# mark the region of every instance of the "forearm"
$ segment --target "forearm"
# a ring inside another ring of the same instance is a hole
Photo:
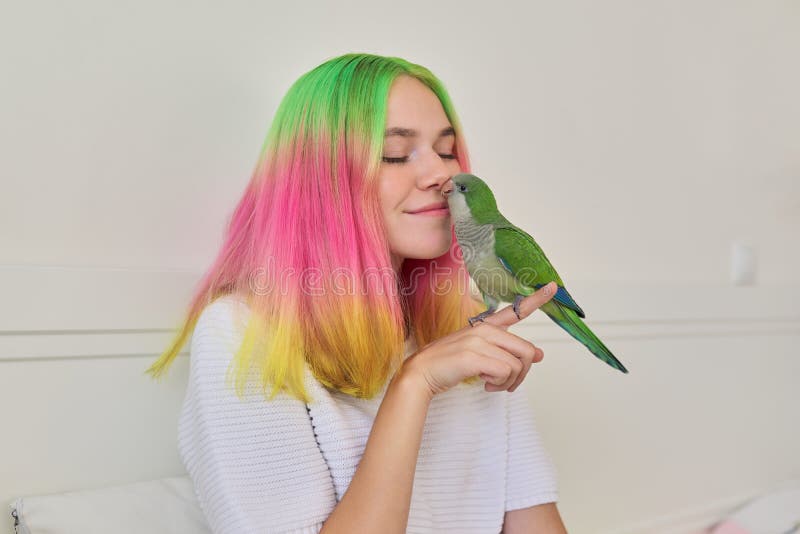
[[[403,372],[402,366],[399,372],[392,378],[377,413],[361,459],[351,482],[342,499],[323,525],[321,534],[352,533],[352,532],[398,534],[405,533],[408,519],[414,475],[427,412],[432,396],[416,377]]]
[[[552,502],[521,509],[505,512],[504,525],[501,534],[566,534],[567,532],[560,515],[556,503]]]

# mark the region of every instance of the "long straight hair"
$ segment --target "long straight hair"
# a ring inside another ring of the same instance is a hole
[[[184,322],[170,346],[146,371],[157,379],[164,373],[190,335],[204,307],[223,295],[233,294],[244,299],[250,312],[242,342],[228,366],[227,381],[235,374],[235,389],[240,398],[250,374],[256,368],[264,394],[272,384],[269,400],[281,389],[309,403],[303,377],[305,364],[321,384],[355,397],[372,398],[403,361],[405,337],[413,335],[418,348],[464,327],[471,316],[487,308],[471,295],[468,276],[453,229],[451,249],[437,259],[405,259],[399,274],[394,273],[380,205],[377,183],[383,148],[389,90],[396,77],[408,74],[425,84],[437,96],[455,132],[455,154],[462,172],[470,172],[468,154],[460,122],[443,83],[426,68],[399,58],[351,52],[325,62],[300,77],[281,100],[250,181],[229,220],[221,250],[193,293]],[[473,383],[478,377],[469,377],[464,382]]]

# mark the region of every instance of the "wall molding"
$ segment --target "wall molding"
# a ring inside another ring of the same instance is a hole
[[[0,291],[3,297],[0,307],[0,362],[36,361],[40,360],[133,357],[157,357],[172,340],[186,309],[189,298],[202,273],[190,271],[56,266],[0,266]],[[709,284],[680,285],[669,283],[633,284],[627,285],[608,282],[576,282],[569,286],[569,291],[587,313],[586,323],[603,339],[632,340],[657,340],[680,337],[800,335],[800,313],[796,305],[800,298],[800,286],[771,286],[739,287]],[[535,314],[512,328],[512,332],[545,343],[573,343],[572,338],[542,313]],[[180,355],[188,354],[188,342]]]

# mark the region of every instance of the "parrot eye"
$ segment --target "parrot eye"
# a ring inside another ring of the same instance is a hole
[[[458,190],[462,192],[467,191],[467,188],[465,184],[458,184]]]

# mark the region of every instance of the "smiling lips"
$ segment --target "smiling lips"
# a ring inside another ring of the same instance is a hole
[[[406,213],[417,215],[434,216],[438,216],[449,215],[449,210],[447,202],[435,202],[437,203],[432,203],[415,210]]]
[[[412,215],[429,216],[449,216],[449,208],[443,208],[441,209],[433,209],[427,210],[411,213]]]

